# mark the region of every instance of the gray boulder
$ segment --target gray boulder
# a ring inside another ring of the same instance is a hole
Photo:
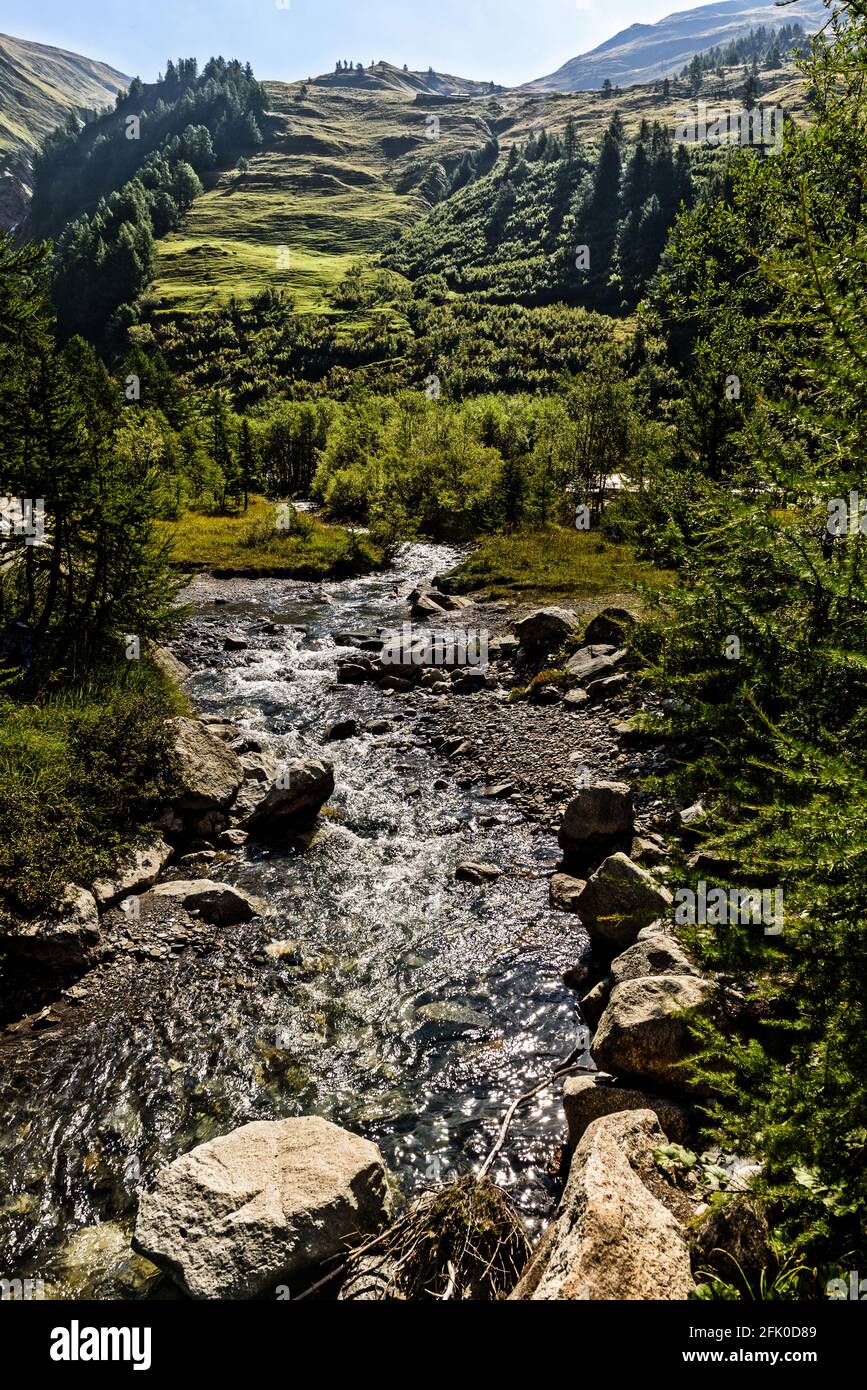
[[[561,848],[567,852],[579,852],[588,848],[606,844],[632,834],[634,819],[632,794],[628,785],[617,782],[600,782],[581,788],[569,803],[563,816],[558,837]]]
[[[386,1171],[377,1146],[321,1118],[314,1116],[271,1122],[254,1122],[198,1147],[160,1171],[154,1189],[141,1197],[133,1246],[173,1277],[193,1299],[247,1299],[271,1293],[277,1283],[338,1255],[381,1226],[390,1216],[391,1202]]]
[[[456,867],[455,874],[456,881],[464,881],[476,885],[495,880],[501,876],[502,870],[497,866],[492,864],[468,861],[460,864]]]
[[[514,630],[524,648],[532,654],[548,651],[562,644],[574,631],[576,623],[576,615],[572,610],[556,607],[538,609],[517,623]]]
[[[551,879],[549,887],[549,901],[551,906],[564,912],[573,913],[578,913],[578,900],[586,885],[586,881],[564,873],[555,873]]]
[[[698,972],[684,950],[673,935],[661,933],[654,934],[644,930],[637,941],[611,962],[611,974],[615,985],[631,980],[650,976],[679,975],[697,975]]]
[[[90,964],[101,941],[97,903],[91,891],[77,885],[68,885],[54,911],[33,919],[18,918],[6,913],[0,914],[0,947],[11,955],[27,959],[54,970],[81,969]]]
[[[594,617],[586,627],[584,635],[584,644],[612,644],[618,647],[622,645],[625,634],[635,625],[636,617],[628,610],[612,607],[604,610]]]
[[[627,673],[610,675],[590,682],[586,688],[590,705],[598,705],[609,699],[624,694],[628,688],[630,679]]]
[[[671,909],[672,897],[668,890],[659,886],[649,873],[635,864],[625,854],[619,853],[607,858],[589,880],[577,903],[577,910],[593,942],[619,953],[634,943],[640,930]]]
[[[323,739],[324,743],[343,741],[357,736],[359,730],[357,720],[353,718],[348,718],[330,723],[326,728]]]
[[[570,1149],[575,1149],[589,1125],[601,1116],[631,1110],[651,1110],[656,1115],[663,1130],[672,1142],[684,1144],[690,1141],[694,1127],[692,1113],[687,1106],[620,1083],[609,1074],[597,1072],[591,1075],[578,1075],[567,1077],[564,1085],[563,1102],[568,1128],[568,1141]]]
[[[148,648],[150,657],[153,663],[161,673],[174,683],[181,684],[188,679],[191,674],[191,669],[168,649],[151,642]]]
[[[260,837],[277,835],[308,827],[314,821],[322,806],[333,793],[335,785],[333,764],[323,759],[297,762],[284,769],[243,823],[244,828]]]
[[[236,754],[200,720],[184,717],[174,720],[174,755],[181,790],[173,802],[174,808],[181,813],[223,811],[231,804],[244,779],[244,769]]]
[[[148,844],[134,851],[128,860],[113,878],[102,878],[92,884],[92,892],[100,910],[107,910],[128,895],[144,892],[154,884],[173,853],[172,848],[159,837]]]
[[[566,1187],[557,1215],[533,1261],[510,1297],[514,1300],[684,1300],[693,1288],[689,1252],[684,1233],[672,1213],[651,1192],[645,1182],[658,1176],[652,1156],[654,1150],[667,1142],[655,1114],[647,1109],[604,1115],[590,1124],[575,1150]]]
[[[249,921],[263,913],[266,907],[260,900],[240,889],[227,884],[206,879],[169,882],[157,885],[149,892],[148,897],[177,902],[188,911],[197,911],[204,920],[219,925],[230,925]]]
[[[712,986],[700,977],[667,975],[628,980],[614,987],[593,1041],[593,1053],[599,1067],[606,1071],[635,1077],[684,1092],[692,1091],[681,1064],[691,1051],[692,1043],[688,1022],[682,1012],[699,1007],[707,1000]]]
[[[618,650],[607,644],[594,644],[580,649],[567,661],[565,670],[584,685],[600,678],[613,674],[626,657],[625,650]]]

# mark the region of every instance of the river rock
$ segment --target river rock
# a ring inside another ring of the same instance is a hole
[[[549,901],[551,906],[562,911],[572,913],[578,913],[578,900],[586,885],[586,881],[564,873],[555,873],[551,879],[549,889]]]
[[[609,1000],[612,986],[612,977],[608,975],[596,983],[593,988],[582,997],[580,1002],[581,1012],[588,1025],[593,1029],[597,1027]]]
[[[567,1077],[564,1085],[563,1102],[568,1128],[568,1142],[570,1149],[575,1150],[589,1125],[603,1115],[635,1110],[650,1110],[654,1112],[667,1136],[672,1142],[686,1144],[691,1138],[694,1128],[692,1113],[689,1108],[670,1099],[654,1096],[645,1091],[621,1084],[608,1073],[598,1072],[592,1075],[578,1075]]]
[[[90,964],[100,943],[99,913],[95,897],[88,889],[77,885],[68,885],[54,911],[33,919],[18,918],[6,913],[0,914],[0,947],[12,955],[28,959],[54,970],[81,969]]]
[[[244,769],[236,754],[200,720],[184,717],[174,720],[174,752],[181,791],[174,800],[173,807],[182,813],[224,810],[230,805],[244,779]]]
[[[326,727],[323,738],[324,743],[343,741],[357,736],[359,729],[358,722],[353,717],[333,722]]]
[[[576,615],[572,610],[556,607],[548,607],[534,611],[515,625],[515,632],[526,651],[531,654],[535,654],[548,651],[562,644],[574,631],[576,623]]]
[[[239,651],[247,649],[248,643],[243,634],[237,631],[231,631],[226,634],[223,644],[223,650],[229,652]]]
[[[654,1112],[646,1109],[605,1115],[589,1124],[574,1153],[567,1184],[555,1218],[530,1266],[510,1297],[514,1299],[545,1300],[685,1300],[693,1288],[688,1247],[683,1231],[671,1212],[654,1196],[644,1182],[657,1175],[652,1151],[668,1142]]]
[[[635,625],[636,619],[635,615],[624,609],[611,607],[602,611],[591,620],[584,631],[584,644],[612,644],[616,647],[621,646],[625,634]]]
[[[279,765],[277,759],[268,751],[256,753],[251,752],[240,755],[240,760],[244,769],[246,781],[271,782],[278,775]]]
[[[562,819],[558,838],[561,848],[567,852],[581,852],[591,847],[609,844],[626,836],[631,836],[634,820],[632,793],[628,785],[618,782],[599,782],[581,788],[568,804]]]
[[[564,700],[564,706],[570,710],[575,710],[581,708],[589,703],[589,698],[586,691],[582,688],[576,688],[566,693]]]
[[[218,845],[220,849],[232,851],[231,850],[243,847],[247,842],[249,838],[248,833],[239,829],[230,829],[222,832],[218,839]]]
[[[228,884],[206,879],[174,881],[156,885],[147,897],[179,902],[187,911],[197,911],[205,921],[219,925],[230,925],[249,921],[261,915],[265,909],[264,903],[243,890]]]
[[[295,829],[308,827],[314,821],[322,806],[333,793],[335,785],[333,764],[323,759],[297,762],[284,769],[244,822],[244,828],[259,836],[281,834]]]
[[[681,1012],[701,1006],[711,991],[710,983],[694,975],[682,976],[667,975],[627,980],[614,987],[593,1041],[593,1054],[600,1069],[634,1077],[685,1092],[691,1090],[681,1064],[692,1048],[689,1026]]]
[[[497,865],[468,861],[458,865],[455,870],[455,878],[459,881],[464,881],[476,885],[495,880],[501,876],[502,871]]]
[[[473,694],[487,688],[495,688],[498,683],[494,677],[488,675],[486,671],[479,668],[456,669],[451,676],[449,688],[453,692],[461,694]]]
[[[154,643],[149,643],[149,654],[153,663],[161,673],[174,683],[180,685],[190,677],[191,669],[168,649]]]
[[[633,944],[639,931],[671,908],[673,900],[669,891],[659,886],[649,873],[632,862],[625,854],[618,853],[607,858],[589,880],[577,903],[577,910],[594,944],[619,952]]]
[[[622,694],[628,689],[630,679],[628,674],[622,673],[591,681],[587,687],[588,700],[591,705],[596,705]]]
[[[359,658],[352,661],[339,663],[337,670],[337,680],[339,684],[357,685],[376,679],[380,673],[378,669],[373,662],[365,658]]]
[[[678,975],[697,975],[698,972],[675,937],[669,934],[643,932],[633,945],[612,961],[611,972],[613,983],[617,985],[629,980],[651,976]]]
[[[134,851],[128,862],[111,878],[102,878],[92,884],[92,892],[99,908],[105,910],[111,907],[128,895],[144,892],[154,884],[174,851],[160,838],[156,838],[148,844]]]
[[[319,1117],[311,1116],[270,1122],[254,1122],[196,1148],[159,1171],[154,1188],[141,1198],[133,1246],[170,1274],[194,1299],[249,1299],[272,1292],[276,1284],[340,1254],[387,1221],[392,1209],[386,1169],[377,1146]]]
[[[414,600],[410,595],[411,613],[411,618],[415,621],[423,622],[442,617],[446,610],[443,596],[439,595],[432,591],[421,592]]]
[[[583,684],[613,673],[626,657],[626,650],[618,650],[608,644],[595,644],[580,648],[566,663],[566,671]]]

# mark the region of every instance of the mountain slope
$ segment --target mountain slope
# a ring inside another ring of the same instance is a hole
[[[304,84],[263,83],[269,102],[262,149],[250,157],[248,172],[228,171],[205,180],[207,188],[190,210],[183,228],[159,241],[159,273],[154,292],[164,309],[201,309],[269,287],[288,289],[302,309],[326,307],[328,295],[354,261],[374,251],[389,231],[400,230],[429,208],[419,188],[434,163],[452,170],[466,152],[482,148],[492,135],[487,104],[470,99],[428,108],[424,94],[406,87],[357,87],[351,74],[343,73]],[[432,111],[437,116],[436,139],[430,121]]]
[[[107,65],[64,50],[0,34],[0,226],[10,227],[18,221],[26,208],[32,155],[39,142],[64,119],[71,109],[79,113],[113,103],[117,92],[129,86],[129,78]]]
[[[431,68],[425,72],[408,70],[382,60],[365,69],[335,71],[312,80],[316,86],[350,88],[356,90],[374,90],[400,92],[404,94],[418,94],[462,97],[467,96],[482,96],[501,89],[492,82],[478,81],[436,72]]]
[[[301,84],[264,82],[268,105],[263,147],[250,157],[247,173],[231,170],[204,176],[206,191],[194,202],[182,229],[158,240],[159,272],[151,295],[160,316],[214,308],[235,296],[243,300],[269,287],[289,291],[301,311],[334,312],[332,291],[354,263],[375,256],[394,234],[426,218],[436,200],[424,195],[428,177],[437,164],[451,174],[467,152],[478,151],[496,135],[503,165],[512,147],[545,130],[561,136],[570,117],[580,142],[596,143],[618,110],[626,133],[634,136],[644,119],[673,132],[689,90],[682,80],[673,81],[667,97],[650,85],[633,88],[626,97],[595,91],[556,94],[514,92],[450,100],[398,90],[355,89],[349,74],[340,85],[323,79]],[[778,71],[759,75],[759,92],[765,104],[783,106],[796,121],[803,119],[803,80],[789,63]],[[710,102],[735,98],[743,78],[739,69],[721,80],[709,75],[700,95]],[[450,224],[446,207],[438,204],[432,224],[444,231]],[[438,117],[438,139],[431,139],[431,117]],[[463,246],[454,263],[462,262],[469,246]],[[414,261],[411,274],[423,273]]]
[[[821,0],[800,0],[795,4],[783,7],[756,4],[754,0],[722,0],[718,3],[670,15],[654,24],[633,24],[590,52],[572,59],[554,73],[526,85],[526,91],[571,91],[600,89],[606,79],[619,86],[651,81],[675,73],[695,54],[742,36],[763,25],[770,28],[799,22],[808,33],[816,30],[829,16]]]

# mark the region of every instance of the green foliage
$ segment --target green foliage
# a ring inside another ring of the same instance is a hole
[[[87,685],[58,694],[42,705],[20,705],[6,698],[0,705],[0,775],[5,793],[0,801],[0,896],[11,906],[31,912],[49,907],[70,881],[85,884],[101,874],[115,870],[119,848],[147,826],[172,792],[172,774],[168,717],[179,710],[178,698],[146,663],[124,662],[93,674]]]
[[[412,280],[432,274],[442,275],[452,289],[495,303],[542,305],[558,300],[604,310],[634,307],[658,263],[669,229],[682,202],[691,203],[693,194],[688,156],[682,146],[674,150],[669,133],[658,124],[644,124],[631,144],[626,141],[620,119],[615,115],[596,152],[578,151],[573,121],[562,139],[543,130],[485,177],[469,180],[467,156],[452,182],[452,196],[411,227],[391,255],[389,263]],[[579,247],[589,247],[589,270],[581,270],[576,263]]]
[[[171,627],[170,603],[174,592],[163,551],[153,534],[158,482],[155,468],[144,467],[140,452],[127,444],[122,390],[84,342],[74,339],[58,354],[51,339],[51,325],[43,298],[45,249],[30,245],[19,251],[0,238],[0,432],[4,441],[4,483],[10,497],[44,501],[45,523],[41,544],[23,535],[4,535],[0,541],[3,564],[0,585],[0,620],[5,648],[22,666],[22,682],[32,688],[65,670],[67,676],[118,650],[126,633],[159,638]]]
[[[864,930],[867,904],[867,545],[856,507],[854,525],[836,535],[828,520],[862,483],[867,401],[867,230],[860,178],[867,153],[863,84],[867,22],[856,6],[847,23],[833,22],[829,41],[816,40],[807,70],[816,95],[817,120],[806,132],[789,131],[782,155],[763,161],[744,153],[731,162],[726,198],[682,217],[654,293],[669,359],[687,374],[675,406],[676,454],[669,496],[681,495],[675,548],[685,582],[670,596],[668,625],[646,634],[646,653],[663,691],[677,699],[666,725],[692,752],[674,780],[677,791],[706,800],[705,843],[744,885],[779,885],[785,896],[783,935],[765,938],[745,924],[696,927],[692,943],[704,964],[741,985],[756,1023],[745,1031],[736,1017],[698,1024],[696,1072],[718,1097],[711,1114],[721,1140],[761,1158],[776,1229],[819,1262],[865,1255],[867,1115],[867,951]],[[729,371],[742,379],[739,401],[723,400],[723,385]]]
[[[119,100],[117,110],[81,127],[68,125],[47,138],[35,163],[35,184],[30,220],[33,233],[56,235],[52,292],[62,336],[81,333],[96,342],[110,327],[118,333],[137,320],[136,302],[155,274],[154,240],[175,229],[203,189],[199,176],[216,164],[232,163],[240,152],[261,145],[259,125],[264,109],[264,93],[247,68],[213,58],[197,78],[195,59],[168,66],[166,77],[149,88],[139,87]]]

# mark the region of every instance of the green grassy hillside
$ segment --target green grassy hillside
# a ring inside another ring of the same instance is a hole
[[[360,74],[336,73],[305,84],[264,83],[270,105],[262,149],[251,158],[246,174],[234,170],[211,176],[180,231],[161,239],[154,295],[158,316],[214,308],[233,298],[245,299],[267,287],[288,290],[300,311],[335,312],[331,293],[353,263],[373,257],[393,235],[421,221],[432,207],[422,188],[435,163],[451,174],[465,153],[479,150],[495,135],[503,162],[511,146],[544,129],[561,133],[571,116],[581,142],[596,143],[617,110],[630,136],[647,120],[674,130],[678,112],[696,105],[684,82],[673,80],[666,98],[657,82],[619,93],[585,92],[545,96],[506,92],[445,99],[415,86],[419,76],[380,63]],[[761,101],[781,105],[797,119],[803,114],[803,82],[791,66],[760,78]],[[710,103],[737,99],[740,72],[707,79],[699,98]],[[461,81],[434,75],[437,84]]]
[[[248,173],[228,172],[215,177],[191,210],[183,230],[160,241],[160,268],[154,291],[163,309],[184,310],[210,308],[235,296],[243,299],[268,286],[290,291],[300,309],[329,309],[329,294],[354,261],[376,251],[388,233],[409,225],[428,209],[418,186],[434,161],[453,168],[465,152],[481,147],[492,136],[484,104],[475,101],[434,108],[416,104],[414,92],[337,85],[324,78],[302,95],[302,84],[265,83],[270,105],[263,149],[250,159]],[[429,139],[426,118],[433,111],[439,121],[439,140]]]

